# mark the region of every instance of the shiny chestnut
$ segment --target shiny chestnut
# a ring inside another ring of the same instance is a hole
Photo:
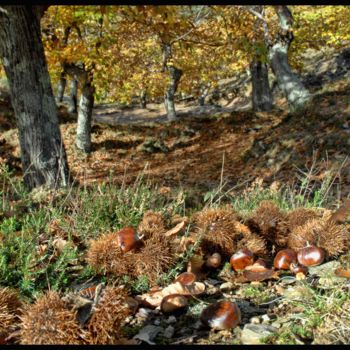
[[[235,271],[242,270],[244,270],[246,266],[252,265],[254,261],[253,257],[254,257],[253,253],[249,250],[245,248],[243,248],[231,256],[230,260],[230,264]]]
[[[117,237],[119,246],[124,253],[136,248],[140,245],[141,241],[141,240],[136,230],[131,227],[124,227],[124,228],[117,232]]]
[[[305,276],[308,272],[308,268],[306,266],[300,265],[299,264],[295,262],[290,265],[290,271],[294,274],[296,275],[298,273],[303,273]]]
[[[187,307],[188,303],[188,302],[187,298],[183,295],[179,294],[172,294],[166,296],[162,299],[160,307],[163,313],[168,314],[168,313],[172,313],[177,311],[182,310]]]
[[[297,257],[299,263],[304,266],[314,266],[319,265],[323,262],[325,257],[325,253],[323,249],[319,247],[313,246],[308,246],[304,248],[303,248],[298,252]]]
[[[297,261],[297,256],[296,252],[291,249],[283,249],[277,253],[274,259],[274,267],[277,269],[281,269],[286,270],[290,268],[291,263],[293,263]]]
[[[201,322],[205,325],[213,329],[220,330],[231,329],[237,326],[240,322],[241,318],[241,313],[236,303],[225,300],[211,304],[202,311],[200,318]]]
[[[173,281],[176,282],[180,282],[181,284],[186,286],[191,285],[196,281],[196,276],[194,273],[190,272],[184,272],[177,276],[177,278]]]

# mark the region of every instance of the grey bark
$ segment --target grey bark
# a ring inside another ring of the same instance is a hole
[[[9,84],[12,104],[15,112],[21,151],[21,159],[25,185],[30,189],[42,185],[47,185],[51,187],[64,186],[68,185],[70,181],[68,165],[59,127],[56,104],[52,89],[41,39],[40,24],[40,19],[45,10],[42,6],[1,6],[0,11],[0,53]]]
[[[295,112],[304,109],[307,103],[310,99],[310,94],[303,84],[299,76],[291,70],[288,60],[288,50],[294,38],[291,28],[293,20],[292,15],[287,6],[274,6],[279,19],[280,25],[280,29],[274,42],[269,45],[268,55],[272,69],[276,77],[279,88],[284,94],[287,99],[291,111]]]
[[[269,84],[268,75],[268,68],[267,64],[262,62],[256,58],[251,61],[250,68],[252,87],[252,99],[253,109],[256,111],[271,111],[273,104],[273,100]]]
[[[69,106],[68,111],[71,113],[77,113],[77,105],[78,95],[77,97],[78,91],[78,81],[76,77],[74,76],[73,75],[71,82],[70,95],[69,102]]]
[[[200,106],[204,106],[205,104],[205,100],[208,95],[208,94],[210,90],[210,84],[206,84],[208,85],[202,85],[200,88],[200,94],[198,98],[198,103]]]
[[[179,82],[182,75],[182,70],[172,66],[167,67],[167,68],[170,74],[170,81],[168,87],[167,87],[164,99],[165,107],[167,114],[167,118],[170,122],[171,121],[176,119],[176,114],[174,98],[178,85]]]
[[[69,64],[65,63],[64,66],[65,71],[71,76],[75,77],[77,78],[73,80],[79,81],[81,88],[81,95],[79,103],[77,126],[76,141],[76,145],[78,148],[86,153],[91,153],[91,129],[92,113],[94,102],[94,88],[92,82],[92,73],[84,68],[84,64]]]
[[[57,102],[62,102],[63,100],[66,85],[66,81],[65,74],[66,73],[62,72],[57,86],[57,99],[56,97]]]
[[[140,102],[141,108],[145,109],[147,106],[147,93],[145,89],[142,89],[140,95]]]

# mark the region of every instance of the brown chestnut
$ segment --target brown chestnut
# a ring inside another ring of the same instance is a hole
[[[125,253],[139,246],[141,240],[137,232],[131,227],[124,227],[124,228],[117,232],[117,235],[118,243],[122,251]]]
[[[211,327],[209,328],[220,330],[231,329],[235,327],[240,323],[241,315],[240,309],[238,307],[235,303],[225,300],[211,304],[202,311],[200,318],[201,322],[205,325]]]
[[[243,270],[248,266],[253,264],[253,253],[249,250],[245,248],[243,248],[232,255],[230,259],[230,263],[232,267],[235,271],[242,270]]]
[[[221,264],[222,259],[220,254],[218,253],[214,253],[208,257],[206,261],[206,265],[207,267],[215,269],[219,267]]]
[[[254,264],[246,267],[243,272],[243,276],[249,281],[262,281],[270,278],[274,276],[275,274],[274,270],[266,268],[266,267],[256,263]]]
[[[196,276],[194,273],[190,272],[183,272],[173,281],[176,282],[180,282],[181,284],[186,286],[191,285],[196,281]]]
[[[296,252],[291,249],[284,249],[279,251],[276,255],[274,259],[274,267],[277,269],[281,269],[285,270],[289,269],[291,263],[293,263],[297,261],[297,256]]]
[[[313,246],[308,246],[304,248],[303,248],[298,252],[297,257],[299,263],[304,266],[313,266],[320,265],[323,261],[325,257],[325,253],[323,249],[319,247]]]
[[[296,275],[298,273],[303,273],[305,276],[308,272],[308,268],[305,266],[299,265],[299,264],[295,262],[290,264],[290,271],[294,274]]]
[[[186,297],[184,295],[178,294],[173,294],[165,296],[162,300],[160,306],[163,313],[170,313],[183,309],[188,305],[188,301]]]

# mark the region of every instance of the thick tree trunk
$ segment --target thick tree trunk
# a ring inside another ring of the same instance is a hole
[[[252,103],[254,111],[271,111],[273,104],[272,96],[269,84],[268,75],[268,65],[255,58],[250,65],[250,69],[252,85]]]
[[[22,165],[25,185],[30,189],[42,185],[53,187],[69,184],[70,179],[68,165],[59,127],[56,104],[52,89],[41,39],[40,24],[40,8],[27,6],[2,6],[0,10],[0,51],[10,88],[12,104],[15,112],[20,141]]]
[[[66,81],[65,74],[66,73],[62,72],[57,86],[57,99],[56,97],[57,102],[62,102],[63,100],[66,85]]]
[[[270,61],[271,67],[276,77],[277,82],[280,89],[284,94],[287,99],[291,111],[300,111],[305,107],[310,98],[309,91],[306,89],[298,75],[291,70],[288,60],[288,52],[290,45],[294,38],[291,28],[293,20],[292,15],[287,6],[277,6],[275,7],[280,23],[280,30],[275,40],[269,47],[268,54]]]
[[[91,82],[87,81],[85,85],[82,87],[82,91],[80,99],[78,114],[77,131],[76,141],[76,145],[78,148],[86,153],[91,153],[91,126],[92,112],[94,101],[94,89]]]
[[[77,113],[77,102],[78,96],[77,98],[78,90],[78,81],[76,77],[73,77],[71,82],[70,97],[69,102],[69,106],[68,111],[71,113]]]
[[[147,94],[145,89],[143,89],[142,91],[141,89],[140,98],[140,102],[141,108],[146,109],[147,103]]]
[[[176,119],[176,112],[175,107],[174,98],[178,85],[179,82],[183,72],[179,69],[173,66],[170,66],[166,68],[169,70],[170,74],[170,82],[167,88],[164,99],[165,107],[167,114],[167,118],[170,122],[171,121]]]

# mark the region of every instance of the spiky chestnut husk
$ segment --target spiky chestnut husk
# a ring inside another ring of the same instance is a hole
[[[322,219],[314,219],[307,222],[302,226],[295,228],[290,234],[288,242],[288,247],[297,251],[298,251],[308,245],[313,245],[324,249],[329,257],[334,257],[342,253],[348,249],[349,232],[346,227],[342,225],[338,225],[333,222]]]
[[[132,258],[133,256],[133,250],[124,254],[119,246],[117,235],[116,233],[111,233],[103,235],[96,240],[92,240],[90,243],[90,246],[87,252],[86,260],[88,264],[96,270],[101,271],[105,274],[124,275],[128,274],[132,271],[134,266]]]
[[[196,236],[201,239],[201,247],[206,254],[212,254],[216,252],[220,253],[224,258],[228,258],[236,249],[237,241],[244,237],[244,232],[242,232],[237,225],[238,221],[238,216],[233,210],[225,209],[207,209],[195,214],[195,222],[197,226]]]
[[[153,237],[145,241],[145,246],[138,252],[133,255],[134,269],[132,273],[133,276],[139,276],[146,275],[151,283],[155,283],[158,278],[175,263],[176,259],[175,252],[176,247],[172,245],[171,238],[162,237],[158,236],[153,236]]]
[[[265,239],[253,233],[250,233],[240,240],[237,245],[237,249],[241,249],[245,247],[251,251],[255,256],[260,257],[265,257],[267,256],[269,252],[267,248],[267,244]]]
[[[66,303],[59,297],[58,292],[50,291],[36,301],[34,305],[28,305],[23,311],[23,315],[20,317],[22,321],[20,325],[20,344],[26,344],[83,344],[86,334],[79,326],[76,319],[76,313],[68,309]]]
[[[318,217],[317,213],[313,210],[304,208],[300,207],[302,208],[297,208],[293,210],[288,212],[286,217],[288,224],[289,230],[291,231],[295,229],[297,227],[302,226],[307,222]]]
[[[145,236],[145,239],[153,237],[155,235],[159,235],[163,234],[166,230],[165,220],[164,219],[161,213],[149,210],[144,213],[143,218],[138,227],[137,231]]]
[[[280,247],[284,247],[287,242],[288,231],[288,227],[285,214],[281,212],[277,205],[271,201],[262,201],[253,213],[246,223],[252,232],[256,233],[262,236],[271,243]]]
[[[107,286],[104,291],[87,325],[87,329],[89,333],[87,340],[87,344],[118,344],[120,336],[120,330],[122,323],[130,313],[130,310],[127,303],[127,299],[128,295],[125,289],[121,287],[113,287]]]
[[[144,246],[137,250],[133,250],[126,253],[123,253],[118,244],[116,234],[112,233],[103,236],[96,240],[92,241],[87,253],[86,262],[96,270],[108,275],[120,276],[127,275],[137,277],[142,275],[146,275],[152,283],[167,269],[168,269],[175,260],[175,248],[177,247],[172,245],[172,239],[158,235],[149,238],[144,241]]]
[[[0,288],[0,336],[5,337],[9,335],[15,328],[19,320],[18,316],[20,315],[20,309],[22,304],[18,298],[18,294],[13,290],[7,288]]]

